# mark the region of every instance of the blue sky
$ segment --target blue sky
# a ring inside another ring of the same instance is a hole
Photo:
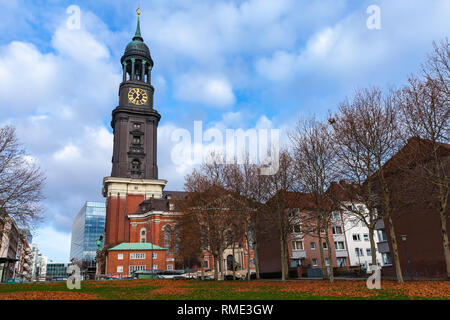
[[[151,77],[155,90],[155,107],[162,115],[158,135],[158,156],[160,177],[169,181],[166,189],[183,189],[184,175],[192,169],[192,164],[177,168],[169,158],[173,145],[169,135],[178,127],[193,131],[193,121],[201,120],[205,128],[273,128],[280,129],[283,137],[299,118],[313,115],[324,116],[357,88],[371,85],[399,87],[404,83],[410,73],[417,72],[432,46],[432,42],[450,35],[450,2],[446,0],[423,1],[391,0],[352,1],[338,0],[305,1],[297,0],[200,1],[188,0],[141,0],[141,31],[155,62]],[[43,254],[54,260],[67,261],[69,257],[71,223],[85,201],[103,201],[101,194],[102,178],[110,174],[112,149],[111,112],[117,105],[118,86],[121,80],[120,57],[135,31],[137,1],[26,1],[0,0],[0,125],[14,124],[25,147],[47,173],[45,221],[34,230],[35,240]],[[81,29],[68,30],[66,8],[75,4],[81,8]],[[370,30],[365,26],[369,15],[366,10],[372,4],[381,8],[381,30]]]

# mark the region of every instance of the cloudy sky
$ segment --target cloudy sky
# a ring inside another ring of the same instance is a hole
[[[166,189],[179,190],[183,188],[184,175],[192,169],[192,165],[176,166],[170,156],[175,143],[170,138],[174,129],[183,128],[193,132],[194,120],[203,121],[203,128],[235,129],[264,128],[282,129],[282,136],[301,117],[315,115],[322,117],[357,88],[371,85],[386,86],[401,86],[410,73],[416,72],[432,47],[432,42],[450,35],[450,0],[371,0],[367,1],[339,0],[249,0],[245,1],[179,0],[140,0],[142,36],[150,48],[155,65],[152,72],[152,81],[155,88],[155,107],[162,115],[158,133],[158,157],[160,178],[169,180]],[[117,105],[118,89],[121,78],[120,57],[135,31],[137,0],[58,1],[54,0],[0,0],[0,125],[13,124],[30,155],[37,160],[47,175],[45,209],[45,220],[35,229],[34,238],[43,254],[55,261],[68,261],[72,220],[86,200],[101,201],[102,177],[110,175],[112,150],[111,112]],[[369,5],[379,5],[381,16],[381,30],[369,30],[366,25]],[[80,29],[68,28],[67,7],[75,5],[81,9]]]

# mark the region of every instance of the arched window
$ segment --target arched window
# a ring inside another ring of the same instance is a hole
[[[132,162],[132,170],[135,171],[139,171],[140,169],[140,161],[136,159],[135,158]]]
[[[167,250],[168,248],[168,253],[172,253],[172,229],[170,225],[166,225],[164,228],[164,246]]]
[[[178,254],[180,253],[181,241],[181,229],[179,226],[175,226],[174,233],[174,251],[177,255]]]
[[[146,239],[146,230],[145,228],[141,228],[140,233],[140,241],[141,243],[145,243],[147,242]]]

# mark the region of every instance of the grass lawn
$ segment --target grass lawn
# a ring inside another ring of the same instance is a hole
[[[332,284],[325,281],[289,281],[285,282],[277,281],[210,281],[188,280],[164,280],[151,279],[147,280],[82,281],[80,290],[68,290],[65,282],[14,284],[0,284],[0,300],[12,299],[17,300],[68,300],[109,299],[131,300],[138,299],[191,299],[196,300],[271,299],[275,300],[336,299],[443,299],[450,300],[450,282],[440,281],[422,281],[408,282],[402,285],[392,281],[382,281],[380,290],[367,290],[365,281],[336,281]]]

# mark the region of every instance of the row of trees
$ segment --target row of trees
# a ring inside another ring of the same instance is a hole
[[[279,170],[275,175],[265,176],[260,174],[261,167],[247,163],[243,165],[220,165],[214,158],[186,177],[186,189],[191,195],[181,204],[185,213],[183,233],[190,256],[200,257],[204,248],[208,247],[218,265],[214,270],[223,270],[222,255],[227,243],[235,244],[245,239],[248,247],[258,248],[258,239],[266,239],[270,236],[265,225],[276,229],[281,251],[282,279],[287,279],[289,266],[288,245],[292,228],[299,224],[299,215],[292,211],[298,197],[307,198],[312,214],[308,218],[306,232],[319,238],[319,248],[323,267],[325,258],[322,239],[330,247],[328,231],[332,224],[331,211],[344,209],[351,216],[363,222],[369,230],[373,265],[377,265],[374,235],[376,221],[383,217],[390,235],[398,282],[403,283],[393,216],[398,213],[401,206],[414,201],[423,201],[422,194],[432,194],[433,204],[440,218],[442,230],[442,239],[447,269],[447,275],[450,279],[450,256],[447,230],[449,183],[448,171],[449,159],[439,151],[444,144],[449,144],[449,61],[450,55],[448,38],[437,44],[433,43],[434,49],[423,66],[420,74],[411,76],[405,86],[398,90],[384,90],[375,87],[357,90],[351,99],[343,101],[335,112],[331,112],[325,121],[311,119],[299,121],[293,130],[289,131],[289,146],[280,152]],[[391,160],[400,150],[403,154],[402,162]],[[327,277],[333,282],[332,267]],[[258,277],[258,258],[256,253],[255,262]],[[327,258],[332,262],[330,249]],[[363,210],[354,203],[363,204]]]
[[[7,220],[12,219],[17,223],[19,227],[29,227],[38,221],[42,212],[41,202],[43,198],[43,189],[45,177],[41,169],[31,157],[27,155],[23,147],[18,140],[14,127],[10,126],[5,126],[0,128],[0,243],[4,235],[9,232],[5,225]]]

